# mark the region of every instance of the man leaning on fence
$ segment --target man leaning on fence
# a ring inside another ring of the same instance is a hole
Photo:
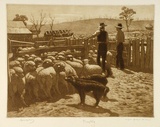
[[[116,62],[116,67],[122,69],[120,70],[124,70],[124,66],[123,53],[123,43],[125,40],[124,32],[121,30],[123,28],[121,23],[117,23],[119,24],[116,26],[117,33],[116,37],[117,47],[116,46],[117,51]]]
[[[105,64],[107,49],[107,44],[109,39],[108,38],[108,33],[105,29],[105,26],[108,26],[103,23],[100,23],[99,28],[91,37],[88,38],[92,38],[97,36],[98,50],[97,59],[97,63],[100,67],[101,66],[100,59],[102,56],[102,68],[104,74],[105,72]]]

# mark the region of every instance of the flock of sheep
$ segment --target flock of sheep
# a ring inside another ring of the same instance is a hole
[[[95,51],[91,50],[90,50],[88,59],[80,60],[82,59],[75,58],[71,55],[66,54],[66,51],[56,52],[55,51],[51,52],[45,52],[38,56],[34,54],[29,55],[25,54],[24,56],[15,58],[13,59],[9,59],[8,66],[8,100],[8,106],[17,108],[19,105],[16,103],[20,103],[20,105],[27,106],[32,103],[39,101],[48,99],[52,99],[57,96],[57,97],[64,93],[65,90],[67,95],[70,91],[75,92],[75,91],[74,87],[69,84],[66,80],[65,78],[68,76],[83,77],[87,77],[94,74],[102,74],[102,70],[100,66],[96,65],[96,55]],[[113,56],[109,53],[107,53],[109,58]],[[26,102],[27,99],[31,101]],[[109,68],[110,70],[110,66],[106,66]],[[19,101],[16,101],[18,97]],[[68,49],[67,52],[68,54]]]

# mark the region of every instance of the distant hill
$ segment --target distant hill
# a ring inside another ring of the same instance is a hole
[[[71,30],[74,34],[83,35],[88,35],[92,34],[97,30],[99,23],[104,22],[106,24],[107,24],[106,30],[110,33],[114,33],[116,32],[115,25],[116,27],[117,23],[121,22],[122,23],[124,28],[123,30],[126,31],[126,27],[125,22],[121,20],[111,19],[100,18],[96,18],[97,19],[78,20],[80,21],[67,22],[56,24],[53,25],[53,29],[56,30],[60,30],[67,29]],[[153,20],[142,20],[138,21],[133,21],[130,27],[131,32],[132,31],[137,30],[145,30],[145,26],[150,23],[151,24],[152,24],[153,26],[154,22]],[[41,37],[43,36],[45,31],[49,31],[50,29],[50,28],[49,24],[47,24],[43,27],[42,27],[40,35]],[[28,28],[30,27],[32,26],[28,26]]]

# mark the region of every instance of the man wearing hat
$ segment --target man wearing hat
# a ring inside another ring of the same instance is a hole
[[[121,23],[118,23],[116,27],[117,33],[116,37],[117,45],[117,50],[116,63],[116,67],[119,68],[119,66],[122,71],[124,68],[124,62],[122,54],[123,54],[123,43],[125,40],[124,32],[122,31],[122,27],[123,28]]]
[[[101,56],[102,58],[102,69],[104,73],[105,71],[105,64],[107,49],[107,43],[109,39],[108,38],[108,33],[105,29],[105,26],[108,26],[103,23],[100,23],[99,28],[91,37],[88,38],[91,38],[97,36],[97,40],[98,46],[97,63],[100,67],[101,66],[100,59]]]

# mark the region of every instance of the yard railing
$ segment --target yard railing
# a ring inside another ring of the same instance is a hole
[[[125,67],[130,67],[135,68],[139,70],[146,70],[153,71],[153,39],[150,37],[145,38],[147,39],[141,38],[134,38],[126,40],[124,44],[123,58],[124,58]],[[70,50],[77,51],[79,55],[77,55],[82,57],[80,58],[88,58],[89,50],[93,48],[91,47],[95,47],[96,50],[97,48],[97,41],[95,38],[87,40],[83,39],[79,39],[67,38],[67,39],[51,41],[50,45],[47,47],[41,48],[37,48],[37,46],[35,52],[34,49],[31,53],[37,52],[38,53],[42,53],[48,51],[60,51],[69,49]],[[110,64],[115,65],[116,59],[116,44],[115,40],[111,39],[113,40],[109,40],[108,46],[108,50],[113,54],[112,61],[109,62],[112,63]],[[25,43],[18,41],[13,41],[12,39],[12,46],[18,46],[18,44],[16,43],[20,43],[19,46],[21,46],[26,45],[26,41]],[[36,44],[38,44],[38,46],[42,44],[47,45],[49,44],[49,41],[36,41]],[[32,46],[34,44],[32,43],[27,43]],[[76,53],[72,52],[75,56],[77,56]]]
[[[149,37],[145,38],[135,38],[129,39],[124,42],[124,49],[123,54],[124,62],[126,67],[135,69],[141,71],[153,71],[153,38]],[[114,40],[110,40],[108,44],[108,50],[112,53],[113,57],[112,61],[111,62],[114,66],[116,62],[116,41]],[[92,44],[91,42],[93,41],[89,41],[90,45],[95,44],[95,40],[94,39]]]

